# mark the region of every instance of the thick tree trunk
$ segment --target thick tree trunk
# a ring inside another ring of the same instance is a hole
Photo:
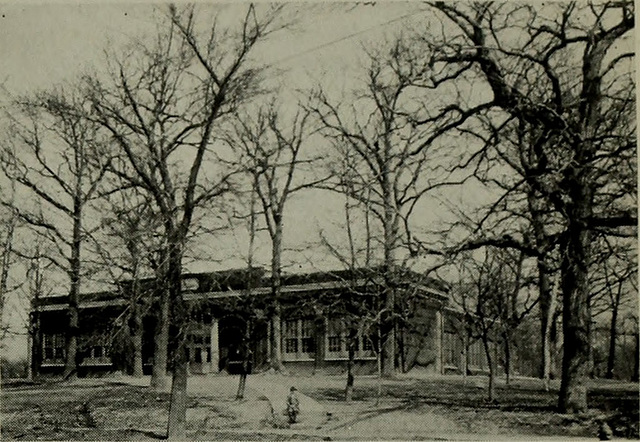
[[[143,377],[142,343],[143,337],[142,332],[143,334],[142,320],[140,316],[140,313],[136,307],[135,315],[133,319],[134,324],[134,328],[132,332],[131,338],[133,351],[133,371],[132,373],[134,377]]]
[[[181,284],[182,280],[182,247],[183,237],[172,237],[168,260],[169,268],[168,283],[171,300],[171,317],[174,333],[172,333],[173,349],[172,355],[173,371],[167,435],[168,439],[186,440],[187,381],[189,360],[186,355],[186,346],[187,338],[186,327],[190,319],[182,294]]]
[[[382,337],[381,355],[382,373],[384,377],[393,377],[396,373],[395,359],[396,355],[395,310],[396,299],[395,278],[396,265],[395,246],[397,238],[397,220],[392,207],[385,207],[384,244],[385,259],[384,272],[385,285],[383,295],[383,305],[384,313],[381,317]]]
[[[392,148],[389,136],[391,130],[389,121],[385,121],[383,161],[380,178],[383,202],[384,266],[384,297],[383,307],[385,312],[382,318],[383,341],[382,346],[382,363],[383,377],[393,377],[396,373],[396,352],[395,319],[396,290],[395,286],[396,258],[396,251],[398,240],[399,223],[394,192],[393,172],[391,163],[392,153]]]
[[[180,344],[174,356],[173,372],[167,432],[167,438],[171,440],[186,440],[186,413],[188,396],[187,395],[188,361],[186,357],[184,345]]]
[[[612,308],[611,316],[610,329],[609,344],[607,366],[606,379],[613,379],[614,375],[615,360],[616,354],[617,328],[617,322],[618,314],[621,292],[621,287],[617,292]]]
[[[65,346],[66,353],[65,366],[63,374],[63,379],[71,379],[77,377],[77,370],[78,358],[77,347],[79,331],[79,316],[78,305],[79,299],[81,263],[80,259],[82,239],[82,204],[80,198],[80,191],[78,188],[74,202],[73,231],[69,274],[70,280],[70,287],[68,303],[68,323]]]
[[[563,294],[563,327],[564,345],[561,388],[559,398],[559,408],[562,413],[573,413],[583,411],[587,409],[587,393],[585,382],[589,367],[591,315],[588,296],[589,292],[588,269],[591,236],[585,225],[578,221],[587,219],[589,195],[585,195],[586,188],[582,187],[573,189],[573,200],[577,207],[572,208],[574,212],[570,218],[577,221],[568,228],[565,248],[561,267]]]
[[[167,248],[163,247],[160,252],[156,269],[156,288],[159,292],[159,304],[156,316],[156,322],[154,332],[154,346],[152,372],[150,385],[153,390],[160,391],[167,391],[169,387],[169,378],[167,374],[168,351],[169,335],[170,312],[171,296],[169,282],[169,256]]]
[[[543,380],[545,388],[548,392],[549,387],[551,367],[551,332],[553,321],[553,316],[555,309],[555,292],[551,285],[550,277],[547,266],[543,258],[538,258],[538,284],[540,296],[539,306],[540,310],[541,342],[541,357],[539,371],[540,378]]]
[[[141,295],[139,268],[140,256],[137,229],[132,229],[130,237],[127,240],[127,247],[130,253],[132,272],[131,270],[132,282],[129,305],[131,314],[130,322],[130,336],[133,353],[132,375],[135,377],[143,377],[142,347],[143,331],[142,312],[141,314],[139,303]]]
[[[282,221],[280,217],[276,217],[274,236],[272,236],[272,256],[271,275],[273,311],[271,322],[271,368],[277,371],[283,371],[281,342],[282,344],[281,329],[281,308],[280,304],[281,290],[281,271],[282,235]]]
[[[164,281],[160,281],[160,293],[159,308],[154,335],[154,350],[152,371],[151,384],[151,388],[157,391],[167,391],[169,384],[169,378],[167,372],[169,329],[170,297],[169,288]]]
[[[533,189],[530,189],[527,196],[529,210],[531,213],[531,223],[538,250],[543,253],[537,257],[539,300],[540,318],[541,348],[539,372],[539,376],[543,380],[545,388],[548,392],[549,387],[551,364],[551,332],[552,320],[555,309],[555,293],[551,284],[551,270],[548,263],[546,251],[544,252],[548,245],[548,239],[545,233],[545,221],[543,213],[544,207],[541,208],[542,201],[534,195]]]
[[[492,354],[490,344],[487,336],[486,335],[482,337],[483,346],[485,351],[489,372],[489,376],[487,394],[487,399],[490,401],[494,401],[496,396],[495,394],[496,374],[495,359]]]

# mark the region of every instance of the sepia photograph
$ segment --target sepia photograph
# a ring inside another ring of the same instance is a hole
[[[0,1],[0,439],[6,440],[640,440],[638,261],[635,10],[633,0],[527,1],[175,1]]]

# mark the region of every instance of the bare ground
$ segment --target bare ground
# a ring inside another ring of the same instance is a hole
[[[401,378],[382,382],[382,396],[377,400],[378,381],[374,378],[357,378],[353,402],[343,402],[342,393],[344,378],[334,376],[287,377],[287,382],[294,383],[301,391],[321,403],[329,414],[329,420],[317,428],[303,428],[275,429],[269,419],[271,406],[262,396],[249,391],[245,400],[234,401],[236,378],[221,379],[211,391],[201,391],[191,395],[188,413],[189,434],[192,439],[257,440],[392,440],[477,439],[497,440],[585,437],[595,438],[600,420],[607,421],[617,437],[638,438],[638,386],[633,384],[599,381],[590,385],[590,411],[582,415],[572,416],[556,413],[557,384],[547,393],[538,380],[516,380],[509,386],[499,383],[496,401],[490,402],[485,399],[484,379],[480,377],[465,379],[454,377]],[[95,380],[82,380],[75,383],[49,382],[32,385],[4,386],[2,390],[2,440],[143,440],[160,439],[164,436],[168,406],[168,394],[151,392],[147,387]]]

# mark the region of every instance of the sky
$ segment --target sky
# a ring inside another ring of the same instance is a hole
[[[153,34],[159,19],[167,9],[163,3],[99,1],[67,2],[6,2],[0,1],[0,83],[9,95],[18,96],[72,81],[85,72],[104,70],[106,49],[117,51],[132,40]],[[364,58],[363,46],[376,47],[398,34],[415,28],[424,29],[432,18],[422,2],[391,1],[359,4],[338,2],[290,2],[289,11],[296,11],[296,21],[291,28],[278,33],[256,48],[254,61],[270,63],[273,74],[269,80],[279,85],[284,97],[295,98],[296,92],[321,84],[339,100],[347,96],[350,90],[361,83]],[[339,246],[346,243],[344,224],[344,198],[326,191],[312,190],[294,195],[289,202],[284,222],[284,270],[288,272],[307,272],[340,268],[340,264],[320,243],[321,233]],[[246,230],[237,228],[232,231],[211,237],[194,245],[187,264],[187,271],[212,271],[244,266],[248,240]],[[451,189],[427,199],[416,208],[414,220],[426,229],[438,228],[450,214],[448,206],[468,208],[469,212],[492,197],[489,193],[472,185]],[[236,20],[246,11],[247,1],[232,3],[198,3],[198,19],[200,23],[209,23],[214,12],[219,12],[221,22]],[[19,325],[26,316],[27,303],[22,299],[13,299],[8,307],[11,316],[2,319]],[[268,268],[270,251],[268,237],[263,233],[258,239],[256,261]],[[7,347],[10,354],[23,354],[26,347],[24,333]],[[56,294],[67,292],[65,276],[52,289]],[[483,92],[467,84],[468,98]],[[311,149],[327,148],[320,139]],[[415,262],[418,268],[428,266],[428,261]],[[0,96],[0,107],[8,97],[3,92]],[[449,140],[452,149],[464,148]],[[92,290],[87,283],[84,290]]]
[[[153,34],[158,18],[163,15],[166,7],[163,3],[90,1],[78,2],[0,2],[0,83],[8,94],[15,97],[70,82],[84,73],[104,69],[105,48],[117,49],[133,39]],[[375,6],[341,2],[331,3],[302,3],[298,8],[297,20],[292,28],[275,35],[255,51],[256,60],[268,62],[278,72],[275,76],[285,94],[322,84],[336,93],[337,97],[357,83],[363,58],[362,45],[377,45],[405,28],[423,25],[428,18],[421,2],[379,2]],[[303,272],[341,268],[340,264],[319,244],[321,231],[339,245],[343,240],[344,199],[324,191],[309,191],[292,196],[285,220],[285,271]],[[186,265],[190,271],[209,271],[243,266],[247,237],[242,228],[197,245],[207,259],[191,261]],[[199,3],[199,18],[209,17],[217,10],[224,21],[236,18],[246,10],[246,1],[233,5],[222,3]],[[22,333],[28,303],[24,298],[14,297],[8,301],[4,321],[14,324],[18,332]],[[269,239],[263,234],[258,240],[257,261],[268,267]],[[25,335],[21,334],[8,344],[6,351],[8,355],[23,354],[25,347]],[[60,282],[50,289],[55,292],[66,292],[64,276],[58,275],[51,278]],[[437,207],[430,206],[421,217],[426,220],[438,213]],[[18,283],[23,274],[16,274],[13,282]],[[0,104],[8,98],[4,92],[0,97]],[[88,284],[84,291],[90,291],[92,287]]]

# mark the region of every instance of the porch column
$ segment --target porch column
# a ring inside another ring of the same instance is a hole
[[[216,318],[212,318],[211,323],[210,340],[211,356],[210,371],[215,373],[219,373],[219,343],[218,322]]]

